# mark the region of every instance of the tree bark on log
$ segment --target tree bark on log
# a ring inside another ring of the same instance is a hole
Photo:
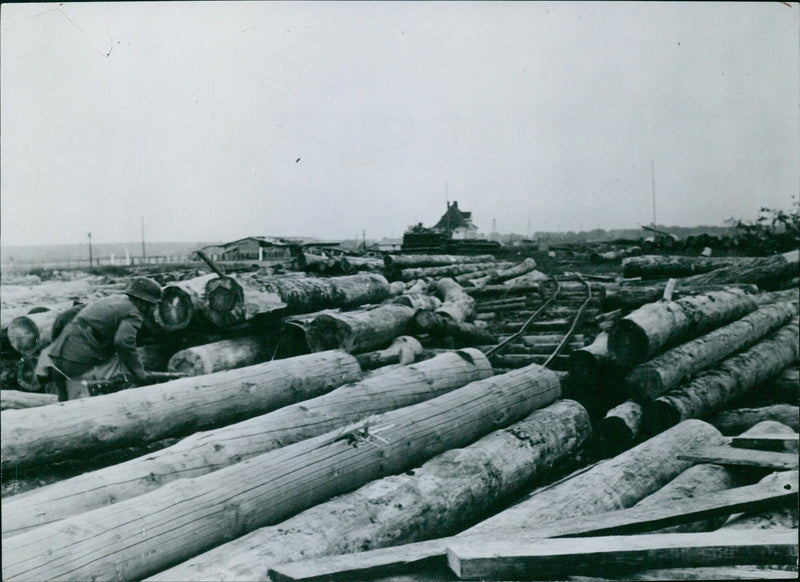
[[[423,348],[417,339],[409,336],[400,336],[393,341],[386,349],[358,355],[356,358],[364,371],[370,370],[393,364],[409,364],[415,361],[416,357],[422,354]]]
[[[191,347],[177,352],[168,361],[167,371],[183,373],[195,376],[257,364],[269,359],[274,349],[261,339],[254,337],[242,337]]]
[[[655,302],[662,298],[665,290],[665,283],[645,286],[631,286],[607,285],[605,295],[602,302],[603,309],[608,310],[619,308],[629,310],[634,310],[648,303]],[[750,284],[702,285],[687,286],[684,279],[678,281],[678,286],[675,292],[675,298],[697,295],[710,292],[737,288],[749,294],[758,294],[758,286]]]
[[[534,286],[538,286],[541,282],[549,280],[549,276],[537,270],[534,270],[521,276],[506,280],[502,285],[512,289],[523,288]]]
[[[434,294],[442,301],[442,305],[437,309],[435,313],[449,318],[453,321],[459,323],[469,320],[473,313],[475,308],[475,300],[465,292],[463,288],[450,278],[442,278],[434,284]]]
[[[658,432],[683,420],[711,415],[722,409],[736,399],[743,396],[778,373],[798,358],[798,322],[796,318],[792,321],[750,348],[725,360],[712,370],[700,374],[690,382],[659,397],[645,407],[645,424],[651,431]]]
[[[775,421],[791,427],[796,432],[800,431],[800,407],[786,404],[777,404],[758,408],[745,408],[729,410],[717,413],[709,418],[708,422],[715,426],[723,435],[730,436],[737,435],[764,421]]]
[[[494,261],[495,257],[491,255],[475,255],[471,256],[467,255],[388,255],[384,257],[384,264],[386,268],[403,269],[414,267],[433,267],[450,265],[455,264],[480,263],[485,263]]]
[[[561,519],[594,514],[629,507],[663,486],[694,463],[677,459],[679,453],[690,450],[700,445],[721,444],[724,439],[713,426],[698,420],[689,420],[628,450],[550,488],[533,492],[527,499],[463,532],[465,534],[491,531],[495,529],[521,527],[532,528]]]
[[[353,273],[362,271],[377,272],[382,271],[384,267],[384,263],[383,259],[366,257],[346,256],[340,258],[340,264],[343,272]]]
[[[282,277],[259,281],[263,290],[278,294],[283,302],[286,303],[290,314],[309,313],[335,307],[351,307],[371,303],[379,303],[390,297],[389,282],[380,274],[361,274],[356,275],[323,279],[315,278]]]
[[[156,575],[150,580],[265,580],[267,568],[282,563],[326,555],[339,555],[442,536],[462,528],[514,495],[526,484],[546,478],[578,452],[591,434],[591,424],[585,410],[575,401],[561,400],[531,414],[521,421],[505,429],[494,432],[465,448],[447,451],[409,472],[375,481],[353,492],[307,510],[279,524],[263,528]]]
[[[265,525],[275,524],[309,507],[381,477],[402,472],[445,450],[467,445],[481,436],[517,421],[558,398],[560,390],[557,374],[536,365],[525,369],[473,383],[432,400],[366,419],[360,423],[276,450],[201,477],[179,480],[143,496],[76,516],[4,540],[3,579],[8,581],[24,579],[103,579],[130,580],[143,578]]]
[[[338,388],[326,394],[244,421],[206,432],[196,433],[169,447],[123,463],[69,479],[39,490],[24,498],[11,498],[3,501],[3,536],[15,535],[39,526],[148,493],[178,478],[197,477],[250,458],[324,433],[358,421],[367,416],[416,404],[436,397],[475,381],[491,377],[492,370],[488,360],[476,350],[468,349],[460,352],[447,352],[419,363],[390,370]]]
[[[415,313],[411,321],[410,328],[415,335],[428,334],[436,338],[451,336],[456,340],[460,342],[473,345],[480,344],[497,344],[497,337],[486,328],[472,323],[458,322],[438,313],[420,310]]]
[[[798,267],[800,263],[800,251],[795,250],[786,253],[758,259],[751,263],[744,265],[723,267],[707,273],[684,278],[681,283],[688,285],[707,284],[748,283],[757,284],[761,289],[770,290],[784,281],[798,276]]]
[[[744,266],[749,265],[758,260],[756,257],[699,257],[679,256],[644,255],[636,257],[630,257],[622,260],[622,267],[623,277],[629,278],[634,277],[640,277],[644,279],[652,279],[682,277],[708,272],[722,267],[735,266]]]
[[[788,322],[795,312],[789,303],[779,303],[761,307],[740,319],[667,351],[649,361],[635,367],[626,377],[626,388],[630,397],[640,403],[652,400],[672,389],[677,388],[684,379],[712,366],[732,354],[752,345],[771,332]]]
[[[392,303],[403,305],[412,308],[415,312],[419,310],[434,311],[440,307],[442,302],[436,297],[432,295],[426,295],[418,293],[405,293],[392,300]]]
[[[484,263],[470,263],[456,264],[438,267],[412,268],[400,270],[395,277],[403,281],[411,281],[415,279],[426,278],[433,278],[450,277],[463,274],[490,270],[497,267],[498,263],[493,261]]]
[[[792,506],[764,512],[746,512],[731,516],[721,527],[722,531],[738,529],[755,530],[769,530],[781,528],[798,530],[798,509],[796,504]],[[758,484],[770,484],[784,482],[786,473],[779,472],[774,472],[761,479]]]
[[[534,271],[537,265],[533,258],[528,257],[515,266],[498,270],[497,274],[493,281],[500,283],[505,283],[506,281],[513,280],[526,275]]]
[[[83,456],[113,448],[142,444],[230,423],[260,414],[302,399],[313,397],[360,377],[361,370],[355,358],[344,353],[334,351],[290,358],[204,376],[188,378],[92,398],[63,402],[56,406],[4,411],[0,431],[2,438],[2,471],[13,471],[14,467],[50,462],[75,456]]]
[[[800,300],[800,292],[796,289],[790,289],[786,290],[758,293],[753,296],[753,300],[760,306],[768,304],[783,302],[789,302],[796,305]]]
[[[51,310],[15,317],[5,329],[10,346],[19,354],[30,357],[35,352],[49,344],[53,339],[53,325],[61,312]]]
[[[347,312],[336,314],[322,314],[315,318],[306,330],[306,338],[309,349],[314,352],[332,349],[340,349],[350,353],[370,351],[384,347],[394,339],[406,333],[414,310],[403,305],[389,304],[369,310]]]
[[[738,290],[712,292],[701,296],[683,298],[676,301],[661,301],[646,305],[619,320],[609,333],[608,350],[617,364],[624,366],[633,366],[654,357],[666,349],[734,321],[755,310],[756,306],[751,297]]]
[[[489,268],[484,270],[467,272],[453,277],[455,281],[461,285],[468,284],[473,280],[484,279],[487,281],[493,280],[498,274],[500,270],[511,267],[514,264],[510,262],[497,262]]]
[[[59,398],[55,395],[34,393],[2,389],[0,392],[0,410],[23,409],[48,405],[57,403]]]

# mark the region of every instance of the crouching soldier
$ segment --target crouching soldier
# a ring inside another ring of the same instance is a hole
[[[137,350],[137,335],[144,321],[161,297],[161,286],[152,279],[141,277],[132,280],[122,295],[115,295],[100,299],[87,305],[80,310],[51,344],[41,352],[35,374],[56,388],[60,401],[91,396],[87,384],[115,379],[142,385],[146,380],[146,374]]]

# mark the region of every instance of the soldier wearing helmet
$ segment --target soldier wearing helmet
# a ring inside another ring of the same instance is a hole
[[[123,376],[140,385],[145,382],[146,374],[137,350],[137,335],[146,317],[161,298],[161,286],[152,279],[140,277],[131,280],[123,295],[114,295],[97,300],[83,307],[65,327],[52,344],[42,351],[37,366],[37,376],[49,377],[58,390],[60,401],[89,395],[81,380],[106,380]]]

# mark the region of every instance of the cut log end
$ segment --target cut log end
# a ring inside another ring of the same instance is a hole
[[[29,318],[25,316],[21,316],[12,320],[8,325],[7,332],[8,341],[14,350],[23,355],[29,354],[36,350],[41,339],[39,330],[35,323]]]
[[[620,319],[610,333],[608,341],[609,352],[619,365],[631,367],[636,365],[646,360],[650,347],[647,335],[635,322],[625,319]]]
[[[640,403],[646,402],[655,398],[664,393],[664,385],[662,377],[657,370],[646,365],[638,367],[629,374],[625,381],[625,389],[630,398]]]
[[[166,331],[176,331],[184,329],[188,326],[193,314],[193,304],[191,299],[187,292],[180,288],[175,286],[167,286],[162,293],[162,299],[159,303],[154,311],[154,317],[155,321],[160,327]]]
[[[660,433],[676,425],[681,422],[681,417],[680,412],[673,407],[669,402],[657,399],[649,403],[644,410],[644,424],[652,434],[656,434]]]
[[[171,372],[188,374],[193,376],[211,373],[211,371],[202,357],[194,351],[190,350],[182,350],[171,357],[168,366],[168,371]]]
[[[341,348],[347,335],[346,324],[333,317],[324,314],[315,318],[313,326],[309,327],[306,331],[306,336],[309,346],[313,346],[313,351],[323,351]]]
[[[582,350],[576,350],[570,354],[569,367],[569,372],[578,384],[588,386],[595,386],[599,383],[601,365],[596,356],[588,351]]]

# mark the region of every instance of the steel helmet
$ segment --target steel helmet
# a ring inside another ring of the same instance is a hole
[[[159,284],[152,279],[144,277],[136,277],[131,280],[124,292],[126,295],[140,299],[149,303],[156,304],[161,300],[161,288]]]

